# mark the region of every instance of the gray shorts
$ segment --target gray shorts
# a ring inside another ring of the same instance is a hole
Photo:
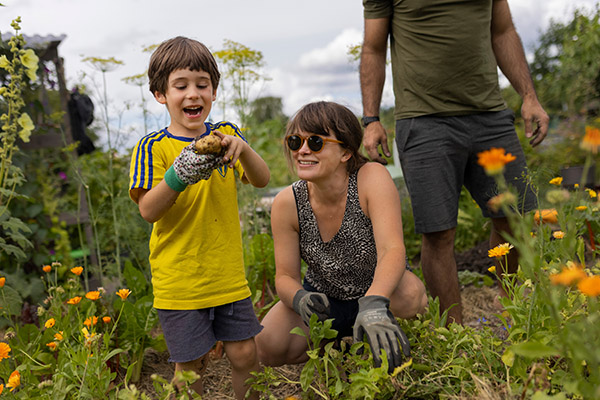
[[[191,310],[171,310],[157,309],[159,318],[170,355],[169,362],[181,363],[196,360],[208,353],[217,341],[240,341],[255,337],[263,328],[256,316],[250,298],[211,308]]]
[[[515,188],[519,194],[519,210],[525,212],[534,209],[537,205],[536,197],[526,179],[527,168],[524,154],[514,127],[514,113],[508,109],[501,111],[459,116],[427,116],[405,119],[396,121],[396,141],[404,177],[411,199],[415,224],[415,232],[420,233],[438,232],[453,228],[457,225],[458,203],[461,189],[464,184],[481,209],[484,217],[504,217],[502,211],[495,213],[487,207],[488,200],[497,194],[497,187],[494,179],[486,175],[484,169],[477,164],[477,154],[493,147],[503,148],[517,158],[505,166],[504,175],[507,183]]]

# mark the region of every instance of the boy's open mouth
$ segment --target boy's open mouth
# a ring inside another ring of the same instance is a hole
[[[183,110],[186,115],[192,116],[196,116],[200,114],[202,112],[203,108],[204,107],[191,107],[187,108],[184,108]]]

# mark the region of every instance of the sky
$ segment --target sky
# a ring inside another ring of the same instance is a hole
[[[101,74],[82,61],[84,57],[115,58],[124,64],[105,75],[111,119],[119,119],[122,144],[130,146],[147,132],[140,128],[141,102],[140,88],[126,83],[121,79],[145,73],[150,55],[141,49],[179,35],[186,36],[201,41],[213,51],[222,49],[224,40],[229,39],[261,52],[265,66],[261,73],[269,79],[256,88],[251,96],[277,96],[282,98],[285,114],[291,115],[306,103],[318,100],[337,101],[351,108],[357,115],[361,115],[358,63],[351,61],[347,53],[349,46],[361,44],[363,27],[362,0],[309,0],[297,1],[275,0],[174,0],[169,2],[161,0],[0,0],[0,33],[11,32],[10,22],[17,17],[21,17],[21,33],[28,36],[66,35],[57,49],[64,60],[68,88],[83,83],[89,88],[103,87]],[[576,8],[592,8],[598,0],[509,0],[513,20],[528,54],[541,34],[548,26],[551,20],[562,21],[572,16]],[[169,124],[164,108],[154,101],[149,91],[143,90],[147,106],[154,117],[150,123],[150,129],[159,129]],[[382,105],[392,106],[391,79],[387,78]],[[220,119],[217,109],[213,109],[213,119]]]

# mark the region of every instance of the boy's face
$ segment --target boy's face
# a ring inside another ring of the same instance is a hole
[[[211,111],[212,103],[215,99],[216,93],[212,86],[210,75],[204,71],[193,71],[189,69],[180,69],[172,72],[169,76],[165,94],[155,92],[155,97],[158,102],[166,105],[170,115],[171,121],[168,131],[175,135],[182,136],[195,137],[205,132],[206,129],[204,123]]]

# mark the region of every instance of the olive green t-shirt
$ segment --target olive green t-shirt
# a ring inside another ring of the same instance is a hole
[[[395,119],[402,119],[431,114],[446,115],[458,115],[484,111],[497,111],[505,109],[506,105],[501,95],[498,80],[497,66],[491,43],[491,25],[492,0],[363,0],[365,18],[391,18],[390,39],[393,81],[395,100]]]

